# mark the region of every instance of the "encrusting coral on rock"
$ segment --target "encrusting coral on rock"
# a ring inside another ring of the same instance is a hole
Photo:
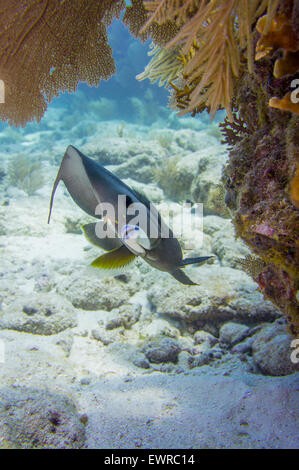
[[[282,50],[283,55],[275,60],[273,74],[275,78],[281,78],[287,75],[292,75],[296,73],[298,69],[299,59],[299,37],[295,30],[297,21],[295,8],[293,8],[293,14],[289,15],[286,13],[292,13],[286,8],[291,6],[292,2],[287,5],[285,1],[286,11],[281,11],[270,20],[267,15],[262,16],[258,21],[256,27],[261,36],[256,45],[256,54],[255,59],[259,60],[264,57],[270,55],[272,56],[278,50]],[[269,105],[278,109],[291,111],[299,114],[299,106],[298,99],[292,100],[292,92],[287,92],[283,98],[272,97],[269,101]]]
[[[226,127],[226,141],[231,141],[230,160],[224,172],[224,178],[227,190],[227,202],[234,214],[233,222],[238,236],[242,238],[256,255],[266,264],[254,278],[258,282],[261,292],[284,312],[289,322],[291,332],[295,335],[299,333],[298,302],[296,298],[299,286],[299,237],[299,214],[296,205],[297,184],[296,171],[299,160],[299,139],[298,128],[299,120],[297,115],[271,106],[271,97],[279,94],[284,95],[288,92],[291,80],[290,75],[278,78],[273,77],[273,61],[266,54],[256,62],[253,77],[245,73],[240,80],[236,97],[239,118],[244,124],[244,130],[237,137],[233,125],[231,129],[232,138]],[[292,2],[281,2],[288,6],[291,12]],[[259,38],[257,49],[261,49],[261,43]]]

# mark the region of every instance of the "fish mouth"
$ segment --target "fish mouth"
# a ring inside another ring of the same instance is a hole
[[[137,225],[133,225],[127,224],[122,227],[121,232],[121,237],[122,241],[130,247],[140,250],[144,255],[145,251],[151,249],[151,243],[145,232]]]

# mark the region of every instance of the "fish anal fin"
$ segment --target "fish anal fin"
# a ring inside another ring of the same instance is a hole
[[[117,269],[126,266],[134,260],[136,256],[131,252],[124,245],[119,248],[113,250],[100,256],[94,260],[91,264],[92,267],[103,269]]]

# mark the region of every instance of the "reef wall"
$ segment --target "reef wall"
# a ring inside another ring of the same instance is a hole
[[[257,32],[253,39],[253,49],[257,51],[253,74],[244,72],[238,83],[234,100],[238,112],[233,123],[226,121],[222,127],[226,141],[230,146],[230,160],[224,171],[223,179],[227,190],[226,202],[232,211],[236,235],[242,238],[258,258],[250,257],[246,268],[259,285],[260,291],[283,311],[289,323],[291,332],[298,336],[299,328],[298,290],[299,286],[299,217],[298,184],[299,152],[299,104],[295,94],[294,85],[299,84],[298,76],[298,46],[299,42],[298,27],[298,2],[280,2],[281,6],[273,20],[269,32],[263,36],[261,22],[267,18],[263,16],[257,25]],[[290,56],[296,58],[293,65]]]
[[[241,237],[256,255],[245,259],[244,268],[259,285],[260,291],[283,311],[295,336],[299,334],[299,310],[298,305],[299,267],[299,189],[299,145],[298,121],[299,105],[295,86],[299,84],[298,76],[299,52],[299,0],[271,0],[245,2],[237,0],[223,1],[222,0],[178,3],[173,1],[163,2],[143,2],[146,13],[140,14],[142,1],[132,0],[132,7],[127,19],[133,33],[140,36],[149,35],[159,47],[141,78],[148,78],[152,81],[162,81],[172,88],[171,104],[183,114],[190,112],[194,115],[205,109],[213,116],[217,108],[225,108],[228,116],[222,127],[226,143],[230,145],[230,158],[222,176],[227,192],[224,200],[231,211],[237,237]]]
[[[252,276],[258,284],[261,292],[284,312],[290,325],[291,332],[295,335],[299,333],[298,300],[299,278],[298,274],[299,258],[298,236],[299,232],[299,213],[291,198],[290,189],[292,178],[296,170],[296,165],[299,160],[299,138],[298,131],[299,120],[296,115],[269,107],[268,102],[273,92],[281,93],[282,88],[287,88],[288,84],[286,80],[277,80],[272,77],[272,64],[270,58],[257,65],[254,77],[244,74],[238,91],[239,115],[241,119],[239,127],[235,124],[234,137],[227,135],[226,140],[235,142],[231,145],[229,162],[224,171],[224,180],[226,188],[226,202],[232,212],[236,235],[241,237],[257,257],[248,258],[245,268]],[[227,127],[233,128],[227,122]]]

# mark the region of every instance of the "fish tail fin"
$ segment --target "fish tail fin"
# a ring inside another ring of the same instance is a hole
[[[180,282],[185,285],[200,285],[196,283],[194,283],[181,269],[177,269],[174,271],[169,273],[174,277],[174,278]]]
[[[203,257],[187,258],[182,261],[181,267],[183,267],[187,265],[194,264],[202,265],[203,264],[209,259],[213,257],[214,256],[205,256]]]

